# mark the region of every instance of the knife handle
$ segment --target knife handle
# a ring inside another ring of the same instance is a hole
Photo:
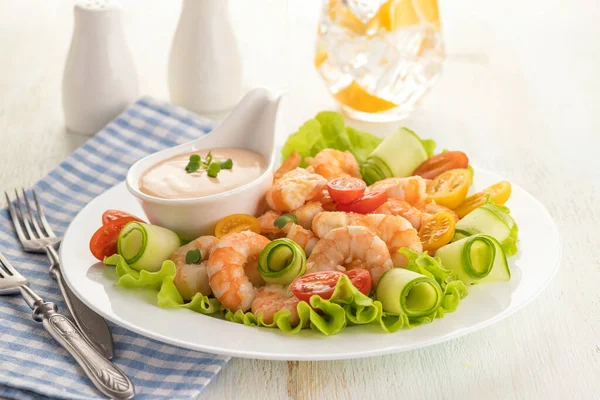
[[[44,302],[31,288],[24,286],[19,288],[24,299],[33,311],[33,319],[42,323],[44,327],[55,340],[77,361],[96,388],[109,398],[116,399],[132,399],[135,395],[135,389],[132,382],[120,369],[98,352],[82,334],[80,330],[64,315],[57,313],[57,306],[51,302]]]
[[[114,357],[114,351],[112,335],[104,319],[81,301],[75,295],[67,285],[61,272],[59,258],[57,253],[53,247],[47,245],[46,252],[51,262],[50,273],[57,281],[61,292],[69,310],[81,332],[96,349],[109,360]]]

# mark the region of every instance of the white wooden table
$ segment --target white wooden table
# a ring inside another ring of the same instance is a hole
[[[600,9],[594,0],[567,1],[563,0],[510,0],[490,2],[471,0],[440,0],[448,55],[444,76],[419,109],[405,124],[425,136],[434,136],[441,146],[465,150],[476,164],[502,174],[542,200],[558,223],[564,244],[562,267],[548,289],[535,301],[519,313],[487,329],[453,341],[417,351],[368,359],[332,362],[276,362],[233,359],[200,396],[207,399],[358,398],[497,399],[524,398],[579,399],[600,397],[600,197],[600,43]],[[0,190],[33,184],[86,139],[65,133],[60,100],[61,73],[72,30],[71,1],[0,0]],[[282,0],[233,1],[236,26],[243,34],[249,83],[289,88],[284,121],[290,132],[320,110],[335,107],[312,67],[313,43],[320,0],[289,0],[288,10]],[[167,100],[166,59],[179,12],[179,2],[154,0],[125,0],[128,38],[136,61],[143,93]],[[394,130],[392,125],[356,124],[362,128],[381,134]],[[289,34],[286,42],[262,42],[280,31]],[[279,19],[263,14],[269,5]],[[287,24],[285,14],[294,15]]]

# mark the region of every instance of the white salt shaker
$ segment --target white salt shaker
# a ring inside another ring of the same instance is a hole
[[[233,108],[243,95],[243,79],[242,64],[238,44],[234,34],[228,10],[228,0],[184,0],[179,23],[172,44],[168,72],[170,97],[172,102],[198,113],[215,113]]]
[[[77,3],[74,8],[74,31],[65,66],[62,85],[62,98],[66,126],[70,131],[87,135],[94,135],[137,99],[139,92],[137,72],[130,52],[126,42],[121,20],[122,10],[120,3],[116,0],[89,0]]]

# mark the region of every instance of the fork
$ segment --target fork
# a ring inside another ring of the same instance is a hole
[[[32,190],[37,216],[31,205],[25,190],[21,189],[23,200],[16,189],[16,206],[13,205],[7,192],[5,194],[13,224],[16,232],[23,247],[26,252],[41,253],[46,253],[51,263],[49,271],[51,276],[57,281],[68,308],[73,318],[83,334],[98,351],[108,359],[112,359],[114,355],[112,335],[104,319],[92,310],[77,298],[65,282],[60,267],[59,257],[55,249],[60,243],[61,239],[55,235],[44,214],[34,190]]]
[[[57,306],[51,302],[46,302],[32,289],[28,286],[28,282],[8,261],[0,252],[0,295],[9,290],[18,289],[27,304],[33,311],[32,316],[35,321],[40,322],[53,338],[68,352],[72,355],[98,390],[110,398],[121,399],[130,399],[136,394],[133,384],[121,370],[106,358],[86,340],[79,329],[65,316],[57,312]]]

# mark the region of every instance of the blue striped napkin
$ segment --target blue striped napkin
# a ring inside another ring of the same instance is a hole
[[[141,99],[108,125],[34,186],[46,212],[48,220],[57,234],[63,235],[69,223],[80,209],[96,196],[123,180],[130,165],[147,154],[188,141],[211,130],[213,124],[186,110],[146,97]],[[86,399],[103,397],[93,387],[75,362],[46,332],[41,325],[31,319],[31,312],[20,296],[0,296],[0,397],[26,399],[49,397],[64,399]],[[160,343],[109,323],[115,343],[115,363],[134,381],[139,399],[188,399],[197,396],[229,359],[225,357],[192,351]],[[69,314],[57,286],[48,273],[48,261],[45,255],[26,254],[22,250],[9,219],[8,211],[5,207],[0,212],[0,250],[30,281],[32,286],[42,297],[57,304],[61,312]]]

